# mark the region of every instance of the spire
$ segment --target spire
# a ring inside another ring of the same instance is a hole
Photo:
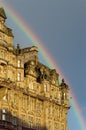
[[[4,9],[1,7],[0,10],[0,16],[4,18],[5,19],[7,19]]]

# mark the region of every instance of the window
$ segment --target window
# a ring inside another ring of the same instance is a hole
[[[66,96],[66,95],[64,92],[64,100]]]
[[[54,123],[54,130],[58,130],[58,123]]]
[[[62,130],[64,130],[64,125],[62,123]]]
[[[62,100],[63,100],[67,99],[66,94],[64,91],[62,94]]]
[[[3,51],[0,51],[0,58],[3,58],[4,56],[4,55]]]
[[[50,103],[48,106],[48,117],[51,113],[52,115],[52,107]]]
[[[40,130],[40,119],[36,119],[36,129],[39,130]]]
[[[17,94],[15,92],[14,96],[14,100],[13,98],[14,102],[13,100],[14,104],[16,104],[17,98]]]
[[[25,115],[22,114],[21,117],[22,121],[21,119],[22,123],[22,125],[25,126],[25,121],[26,123],[25,119]]]
[[[33,128],[33,117],[29,116],[28,118],[29,128]]]
[[[26,103],[26,99],[23,95],[22,100],[22,108],[25,108]]]
[[[17,119],[14,115],[13,120],[13,124],[16,125],[17,125]]]
[[[29,86],[30,89],[34,89],[34,87],[33,83],[30,83]]]
[[[58,102],[61,103],[61,95],[62,94],[58,93]]]
[[[35,100],[34,98],[30,97],[29,102],[29,107],[32,112],[34,110],[34,106]]]
[[[12,124],[15,125],[17,125],[17,117],[16,119],[17,113],[15,112],[13,112],[12,120]]]
[[[21,67],[21,60],[18,60],[18,67]]]
[[[2,120],[5,120],[3,121],[7,120],[7,110],[6,109],[2,109]]]
[[[55,119],[58,119],[59,117],[59,109],[56,105],[55,107],[55,112],[54,110]]]
[[[44,84],[44,92],[48,91],[47,90],[47,86],[48,85]]]
[[[51,126],[52,128],[51,124],[51,121],[48,121],[48,130],[52,130]]]
[[[39,102],[37,102],[37,107],[36,105],[37,112],[40,112],[41,110],[41,103]]]
[[[21,73],[18,73],[18,81],[21,81]]]

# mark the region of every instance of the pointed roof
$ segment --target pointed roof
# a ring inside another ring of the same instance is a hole
[[[1,7],[0,10],[0,16],[4,18],[5,19],[7,19],[4,9]]]

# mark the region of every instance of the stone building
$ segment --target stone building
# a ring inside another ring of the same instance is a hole
[[[16,48],[15,46],[14,48],[13,41],[14,37],[11,29],[6,26],[5,21],[7,18],[5,12],[3,8],[0,8],[0,130],[67,130],[67,114],[70,107],[68,102],[69,98],[69,89],[67,84],[66,84],[63,79],[62,82],[59,86],[59,79],[58,81],[59,75],[55,69],[51,69],[45,65],[40,62],[38,58],[38,48],[35,46],[33,46],[25,48],[20,48],[19,43]]]

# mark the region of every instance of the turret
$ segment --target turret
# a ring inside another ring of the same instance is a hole
[[[1,24],[5,23],[5,21],[7,18],[5,12],[3,8],[0,8],[0,23],[3,23]]]
[[[60,86],[61,88],[61,100],[62,104],[68,106],[69,94],[69,90],[68,86],[65,82],[63,78],[62,81],[62,82]]]
[[[12,29],[8,28],[5,23],[5,22],[7,18],[5,12],[3,8],[0,8],[0,43],[1,47],[3,44],[3,46],[8,47],[8,49],[12,51],[13,49],[13,41],[14,35],[13,37]]]

